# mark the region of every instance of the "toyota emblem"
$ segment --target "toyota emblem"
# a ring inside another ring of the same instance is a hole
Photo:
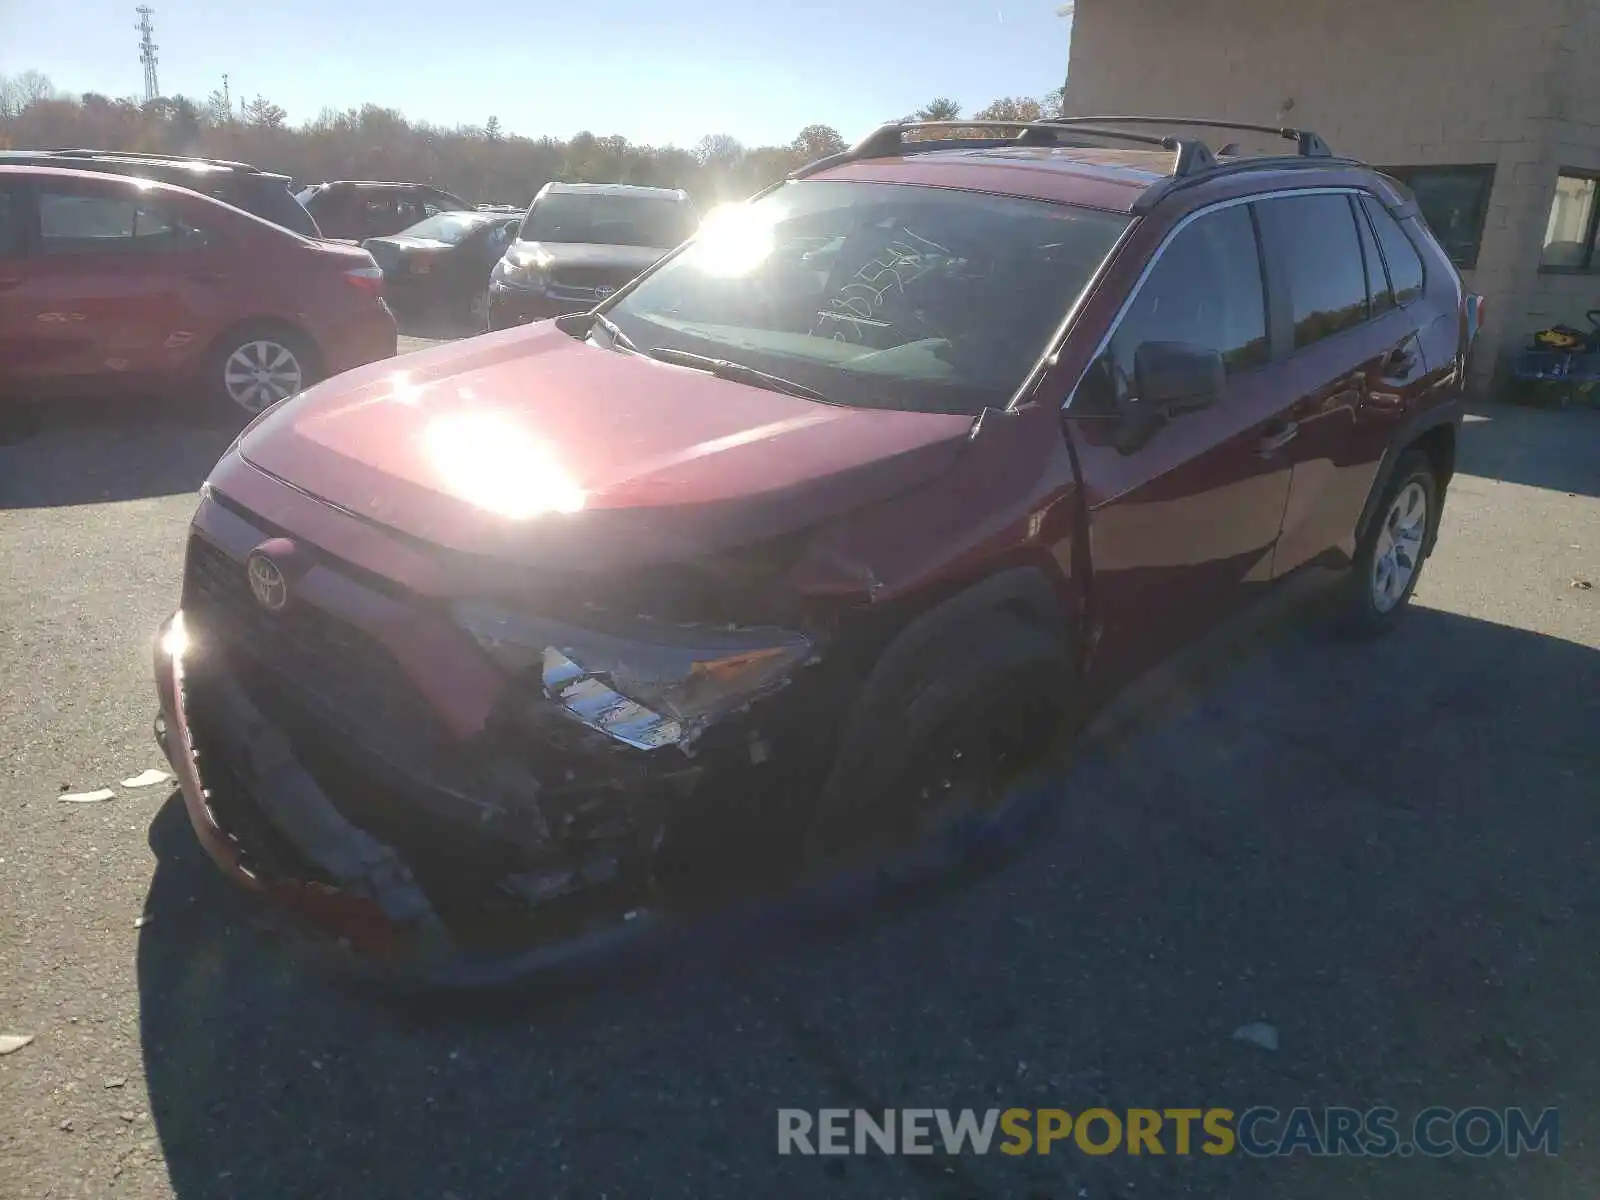
[[[280,568],[271,558],[258,551],[250,555],[247,565],[247,572],[251,590],[258,602],[270,612],[277,612],[283,609],[288,599],[287,583]]]

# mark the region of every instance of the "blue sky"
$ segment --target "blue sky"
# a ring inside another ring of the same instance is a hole
[[[280,0],[256,5],[207,0],[152,0],[162,91],[204,98],[229,73],[234,96],[262,94],[285,108],[294,124],[313,117],[324,105],[342,109],[371,101],[438,124],[481,124],[493,113],[508,132],[566,137],[582,129],[639,142],[691,144],[705,133],[726,132],[749,144],[788,141],[806,123],[831,123],[851,141],[882,119],[902,114],[941,94],[974,109],[1002,95],[1041,94],[1061,85],[1066,69],[1070,23],[1054,14],[1059,0],[858,0],[853,4],[817,0],[791,8],[753,0],[627,0],[454,4],[433,0]],[[0,74],[39,69],[65,91],[136,95],[142,91],[133,0],[0,0]]]

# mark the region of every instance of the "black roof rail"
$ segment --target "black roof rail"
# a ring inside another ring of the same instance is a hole
[[[259,173],[259,169],[250,164],[237,161],[212,158],[199,155],[178,155],[154,152],[101,150],[85,148],[55,148],[43,152],[51,155],[69,158],[113,158],[160,161],[180,163],[192,162]]]
[[[1297,143],[1298,155],[1310,158],[1330,158],[1334,156],[1327,143],[1314,131],[1272,125],[1193,118],[1130,115],[1114,116],[1094,116],[1050,118],[1039,123],[1066,125],[1107,123],[1121,124],[1172,125],[1201,128],[1268,133]]]
[[[895,122],[884,124],[848,150],[819,159],[789,174],[788,179],[800,179],[831,167],[858,160],[952,149],[982,149],[1018,145],[1060,145],[1093,146],[1093,142],[1067,141],[1063,135],[1074,133],[1084,137],[1117,140],[1169,150],[1175,152],[1174,174],[1184,175],[1208,169],[1216,164],[1207,146],[1197,139],[1150,135],[1095,127],[1075,119],[1031,121],[959,120]],[[932,139],[907,142],[905,134],[934,130],[1017,130],[1010,137]]]
[[[1171,193],[1191,185],[1233,175],[1261,171],[1284,171],[1338,168],[1360,168],[1371,169],[1368,164],[1356,159],[1332,155],[1325,157],[1277,156],[1260,156],[1223,162],[1206,172],[1183,178],[1174,177],[1160,180],[1144,191],[1131,207],[1134,213],[1146,213]]]

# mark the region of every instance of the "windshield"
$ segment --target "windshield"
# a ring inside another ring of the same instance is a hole
[[[1067,205],[905,184],[804,181],[790,184],[753,203],[712,212],[693,243],[637,285],[606,313],[642,350],[662,347],[728,359],[805,384],[836,403],[970,414],[1007,403],[1128,223],[1124,216]]]
[[[453,245],[460,243],[492,220],[492,216],[470,212],[446,212],[434,215],[402,231],[401,236],[438,241]]]
[[[694,233],[695,219],[689,205],[676,201],[635,196],[589,193],[550,192],[531,204],[520,235],[524,240],[663,248],[676,247]]]

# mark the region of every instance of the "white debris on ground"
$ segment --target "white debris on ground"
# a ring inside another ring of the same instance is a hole
[[[0,1038],[0,1056],[8,1055],[30,1044],[35,1039],[33,1034],[2,1034]]]
[[[169,781],[172,777],[170,773],[159,769],[152,768],[142,771],[139,775],[120,780],[122,787],[129,788],[145,788]]]
[[[1279,1047],[1279,1038],[1277,1028],[1261,1021],[1244,1025],[1233,1031],[1233,1040],[1257,1045],[1269,1051],[1277,1051]]]
[[[170,772],[156,768],[147,768],[136,775],[120,780],[120,784],[123,788],[134,789],[146,788],[171,781],[173,777]],[[100,803],[115,799],[116,792],[107,786],[95,790],[79,792],[64,792],[58,796],[59,800],[72,803]]]
[[[74,793],[69,792],[60,794],[58,799],[65,802],[74,803],[100,803],[114,799],[116,794],[113,790],[105,787],[91,791]]]

